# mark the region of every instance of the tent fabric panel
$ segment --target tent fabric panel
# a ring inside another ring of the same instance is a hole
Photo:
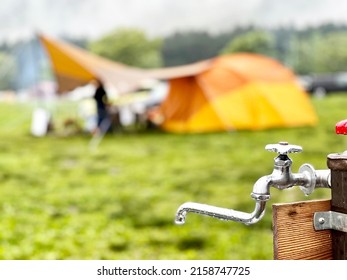
[[[229,127],[233,127],[237,130],[256,130],[280,127],[291,127],[313,125],[317,124],[317,117],[305,93],[300,90],[295,84],[289,83],[280,83],[274,84],[260,83],[249,83],[249,84],[236,90],[230,92],[214,101],[214,108],[218,109]]]
[[[274,84],[264,83],[250,83],[246,85],[228,93],[205,105],[185,123],[168,121],[163,129],[174,132],[203,132],[220,131],[243,130],[259,130],[280,127],[314,126],[317,122],[317,117],[310,103],[307,95],[296,85],[292,83],[278,83]]]
[[[318,118],[310,101],[308,94],[302,90],[298,85],[294,83],[288,84],[273,84],[269,89],[266,84],[262,83],[257,85],[258,88],[262,95],[282,119],[282,126],[286,127],[290,127],[308,125],[312,126],[318,124]]]
[[[201,110],[191,118],[185,121],[183,120],[174,120],[170,119],[164,122],[160,127],[165,130],[170,132],[183,133],[197,133],[218,131],[222,131],[226,130],[225,124],[216,113],[214,109],[211,104],[207,104],[203,108],[203,110]]]
[[[252,129],[256,130],[275,127],[279,127],[283,126],[283,120],[276,107],[272,106],[267,97],[259,88],[259,83],[251,83],[247,86],[240,90],[239,94],[246,96],[247,100],[247,104],[249,108],[250,114],[250,121],[248,129]],[[283,97],[277,94],[276,90],[273,90],[273,84],[266,84],[266,93],[273,95],[277,95],[276,98],[280,99]],[[285,84],[281,86],[286,86]]]
[[[162,129],[169,132],[182,133],[200,133],[207,132],[222,131],[226,130],[224,123],[220,119],[215,113],[213,109],[209,107],[210,111],[205,111],[205,116],[200,116],[200,118],[194,118],[185,122],[181,121],[170,121],[172,120],[167,121],[161,125]]]
[[[273,59],[259,55],[242,53],[240,54],[227,55],[215,58],[211,67],[209,70],[198,75],[197,79],[200,85],[205,91],[210,100],[212,100],[238,87],[245,85],[251,81],[270,82],[295,82],[295,75],[288,69]]]
[[[215,102],[220,106],[233,105],[231,109],[221,108],[223,114],[226,114],[225,119],[234,125],[235,128],[239,130],[243,129],[254,130],[267,128],[281,126],[282,122],[281,117],[259,90],[256,83],[250,83],[245,86],[238,89],[233,92],[229,92],[225,97],[218,100]],[[271,91],[271,85],[267,85],[267,91]]]
[[[88,80],[96,78],[112,85],[121,92],[129,92],[140,89],[146,79],[146,72],[141,69],[124,65],[95,55],[91,53],[70,44],[55,40],[39,34],[39,38],[45,47],[51,58],[53,68],[56,76],[66,76],[70,75],[72,80],[80,80],[81,78]],[[65,79],[57,79],[59,91],[70,90],[70,86],[64,84]]]
[[[213,59],[208,59],[210,60],[205,60],[190,64],[179,66],[162,68],[158,69],[152,69],[146,70],[146,77],[150,78],[161,79],[173,79],[191,76],[195,76],[208,70],[212,67]]]
[[[89,80],[95,79],[95,75],[82,66],[65,53],[58,49],[54,47],[51,42],[42,38],[42,41],[50,57],[52,63],[52,67],[55,73],[58,86],[58,92],[60,93],[66,91],[72,90],[77,87],[86,84]]]
[[[208,102],[207,98],[205,97],[204,93],[198,85],[194,77],[188,77],[182,78],[174,79],[170,81],[170,89],[167,97],[162,103],[160,107],[160,111],[165,119],[168,119],[176,121],[187,121],[192,115]]]
[[[56,74],[56,80],[58,85],[64,85],[64,87],[62,88],[58,88],[58,93],[60,93],[73,90],[78,87],[86,85],[89,81],[90,80],[82,79],[78,79],[77,77],[71,76],[67,76],[59,74]]]
[[[170,91],[166,100],[161,105],[159,110],[164,120],[161,126],[162,129],[173,132],[203,132],[220,130],[224,130],[224,124],[214,109],[211,107],[209,111],[203,112],[199,114],[199,118],[191,118],[198,112],[207,105],[210,101],[203,90],[201,88],[194,77],[188,77],[184,78],[174,79],[170,81]]]
[[[245,95],[245,90],[235,90],[227,93],[214,101],[213,104],[209,104],[209,107],[214,107],[219,113],[223,117],[224,121],[230,131],[231,128],[236,129],[248,129],[251,127],[254,120],[254,105],[256,101],[254,99],[252,103],[252,98],[246,94]],[[204,110],[209,110],[208,108],[204,108]]]
[[[92,73],[70,58],[57,50],[50,50],[51,58],[53,62],[53,67],[55,71],[60,74],[67,76],[74,76],[80,78],[86,79],[87,80],[93,78],[94,76]]]
[[[264,56],[256,54],[246,53],[239,53],[237,54],[221,56],[215,59],[213,66],[217,68],[224,68],[228,69],[232,71],[236,74],[242,77],[248,81],[285,82],[291,81],[295,81],[295,76],[293,72],[289,69],[284,66],[277,61],[271,58]]]
[[[52,39],[47,37],[48,36],[39,35],[39,39],[45,44],[43,45],[49,45],[51,49],[59,50],[61,52],[75,60],[85,67],[91,66],[98,67],[111,67],[120,69],[125,68],[129,68],[126,65],[112,61],[96,55],[83,49],[68,43]]]
[[[199,84],[204,90],[209,99],[212,100],[217,97],[224,94],[229,91],[244,84],[247,82],[243,77],[233,72],[232,70],[224,68],[219,68],[215,67],[210,69],[210,70],[199,75],[197,78]]]

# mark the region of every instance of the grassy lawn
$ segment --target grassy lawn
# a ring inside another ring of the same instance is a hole
[[[318,126],[309,128],[277,129],[256,132],[244,131],[240,132],[182,135],[169,134],[157,132],[123,133],[108,135],[101,142],[97,150],[89,150],[90,136],[81,134],[68,136],[53,134],[43,138],[35,138],[30,135],[32,105],[0,103],[0,221],[0,259],[7,259],[187,259],[272,259],[272,221],[271,204],[317,198],[330,198],[330,190],[317,190],[308,198],[296,187],[290,190],[280,191],[272,189],[265,217],[257,224],[249,226],[233,222],[227,222],[188,213],[187,222],[184,226],[176,226],[173,221],[177,207],[185,201],[195,201],[249,212],[253,210],[254,202],[249,195],[257,178],[272,172],[274,154],[264,150],[265,145],[283,140],[303,147],[304,153],[292,155],[294,173],[305,162],[311,163],[318,169],[326,169],[326,156],[330,153],[344,151],[347,147],[347,138],[334,132],[336,122],[347,118],[347,95],[338,94],[322,99],[312,100],[321,121]],[[55,110],[56,116],[72,114],[72,109],[65,104],[58,104]],[[56,118],[58,128],[60,119]]]

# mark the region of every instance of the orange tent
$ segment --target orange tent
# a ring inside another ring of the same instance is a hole
[[[195,75],[170,79],[170,91],[166,99],[155,112],[156,119],[162,120],[161,127],[165,130],[175,132],[201,132],[245,129],[250,130],[256,130],[277,127],[288,127],[314,125],[317,123],[317,118],[308,96],[297,83],[294,73],[274,60],[260,55],[243,53],[218,57],[211,61],[208,69]]]

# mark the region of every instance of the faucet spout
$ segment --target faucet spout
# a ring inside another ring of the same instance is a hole
[[[266,201],[256,201],[255,209],[252,213],[248,213],[234,210],[225,208],[218,207],[205,204],[190,202],[185,203],[180,206],[176,214],[175,223],[180,225],[185,223],[186,216],[188,212],[195,213],[203,215],[212,217],[223,220],[229,220],[243,223],[248,225],[253,224],[259,221],[263,216],[265,212]]]
[[[331,187],[330,170],[316,170],[309,164],[305,164],[301,166],[298,173],[292,173],[291,169],[292,161],[287,154],[292,153],[296,153],[302,151],[301,146],[290,145],[286,142],[281,142],[278,144],[268,144],[265,149],[279,154],[274,160],[274,169],[270,175],[266,175],[260,178],[255,182],[251,196],[255,201],[255,207],[253,212],[249,213],[203,204],[191,202],[184,203],[178,208],[175,219],[176,224],[185,224],[186,216],[188,212],[204,215],[223,220],[229,220],[243,223],[247,225],[256,223],[262,218],[265,212],[266,203],[270,198],[270,188],[273,187],[282,190],[291,188],[295,186],[299,186],[303,192],[307,195],[311,194],[315,188],[320,187],[327,188]]]

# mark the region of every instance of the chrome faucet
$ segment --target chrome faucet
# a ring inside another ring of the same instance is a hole
[[[278,155],[274,160],[274,168],[272,174],[264,176],[258,179],[254,185],[251,196],[255,201],[255,207],[253,212],[249,213],[199,203],[189,202],[182,204],[177,211],[175,220],[176,224],[184,224],[188,212],[204,215],[224,220],[229,220],[243,223],[247,225],[256,223],[262,218],[265,213],[266,202],[270,199],[270,187],[274,187],[281,190],[297,186],[307,195],[311,194],[315,188],[323,187],[324,188],[330,188],[330,170],[315,170],[311,164],[303,164],[299,169],[299,173],[292,173],[291,169],[292,161],[287,154],[292,153],[297,153],[302,151],[302,147],[295,145],[291,145],[286,142],[266,145],[266,150],[278,153]]]

